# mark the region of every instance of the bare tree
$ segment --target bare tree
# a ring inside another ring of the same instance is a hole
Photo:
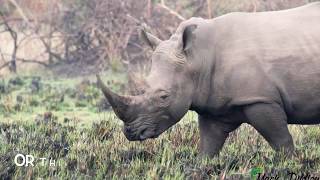
[[[0,22],[0,26],[5,27],[4,32],[9,33],[14,47],[12,52],[8,55],[0,51],[0,57],[3,59],[7,58],[0,68],[9,67],[12,72],[17,72],[17,62],[30,63],[36,63],[49,68],[59,67],[61,64],[69,71],[76,70],[75,65],[81,67],[84,71],[90,66],[96,71],[108,69],[119,70],[125,70],[146,73],[150,65],[150,51],[141,44],[138,37],[137,26],[146,25],[147,30],[158,36],[161,39],[168,39],[175,31],[180,22],[185,20],[192,16],[200,16],[206,18],[211,18],[233,11],[250,11],[277,10],[296,6],[305,3],[305,0],[276,0],[272,1],[256,0],[245,0],[240,2],[236,0],[212,1],[214,0],[188,0],[184,1],[164,0],[143,0],[139,1],[133,0],[91,0],[49,1],[57,3],[58,8],[51,8],[40,16],[35,18],[31,11],[27,11],[22,7],[21,1],[13,0],[5,0],[11,3],[11,5],[20,16],[18,21],[25,24],[28,30],[25,32],[15,26],[12,26],[6,15],[1,15],[2,22]],[[21,42],[30,40],[30,38],[34,38],[43,45],[38,55],[42,57],[41,61],[26,57],[18,57],[17,53]],[[54,40],[59,39],[59,44]],[[68,67],[69,64],[72,68]]]
[[[16,31],[10,26],[8,22],[5,18],[2,12],[0,12],[0,16],[2,20],[2,25],[6,26],[5,27],[5,31],[9,32],[10,35],[12,39],[13,43],[13,51],[11,55],[11,59],[10,62],[4,63],[0,68],[1,69],[7,66],[9,66],[9,70],[12,72],[16,73],[17,71],[16,60],[16,56],[18,48],[18,46],[17,39],[18,39]]]

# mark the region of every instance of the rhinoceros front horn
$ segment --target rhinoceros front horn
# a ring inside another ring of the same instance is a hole
[[[119,118],[124,121],[128,120],[128,116],[127,112],[126,112],[132,101],[132,97],[128,96],[121,96],[113,92],[104,84],[99,75],[96,75],[97,79],[97,84],[100,89],[101,87],[102,92],[109,102],[118,118]]]

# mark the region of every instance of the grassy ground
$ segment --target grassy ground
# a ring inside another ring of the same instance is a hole
[[[93,77],[73,79],[39,79],[39,77],[23,76],[0,80],[0,179],[21,178],[46,178],[71,179],[176,179],[213,179],[222,178],[231,179],[250,178],[252,169],[257,170],[257,167],[269,176],[276,175],[287,177],[287,172],[293,172],[297,174],[306,173],[312,173],[312,176],[320,177],[320,126],[290,126],[290,130],[293,136],[296,147],[296,155],[292,158],[288,158],[283,155],[275,154],[265,141],[251,127],[244,125],[232,134],[226,143],[219,157],[211,159],[200,158],[198,154],[199,134],[196,121],[197,117],[195,113],[188,113],[182,121],[167,131],[157,139],[140,142],[131,142],[127,141],[121,131],[121,123],[108,108],[103,99],[99,90],[93,85]],[[33,155],[35,159],[33,167],[19,167],[14,164],[14,158],[18,153]],[[104,74],[105,80],[116,90],[121,91],[124,78],[117,75],[117,79],[111,79],[109,74]],[[56,166],[50,166],[47,160],[43,166],[40,157],[55,159]]]

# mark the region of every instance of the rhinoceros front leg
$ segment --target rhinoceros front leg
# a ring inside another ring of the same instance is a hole
[[[276,151],[283,150],[292,154],[294,147],[292,137],[288,130],[287,123],[287,117],[283,109],[277,104],[268,104],[258,103],[260,104],[255,104],[244,107],[244,112],[247,117],[250,124],[266,139],[273,149],[278,150]]]
[[[238,123],[235,124],[223,123],[225,119],[219,118],[212,118],[204,117],[199,115],[199,119],[200,139],[200,152],[202,156],[207,156],[211,157],[219,153],[224,143],[230,132],[234,130],[241,125]]]

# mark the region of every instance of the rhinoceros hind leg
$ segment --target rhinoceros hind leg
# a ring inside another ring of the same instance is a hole
[[[237,123],[235,124],[228,124],[224,123],[218,119],[214,118],[210,118],[204,117],[199,115],[199,119],[200,139],[200,152],[202,156],[206,156],[213,157],[213,156],[218,154],[230,132],[234,130],[241,125]]]
[[[292,137],[288,130],[287,123],[287,117],[283,109],[277,104],[270,104],[258,103],[260,104],[255,104],[244,107],[244,112],[250,124],[266,139],[273,149],[277,151],[283,150],[291,154],[293,152],[294,148]]]

